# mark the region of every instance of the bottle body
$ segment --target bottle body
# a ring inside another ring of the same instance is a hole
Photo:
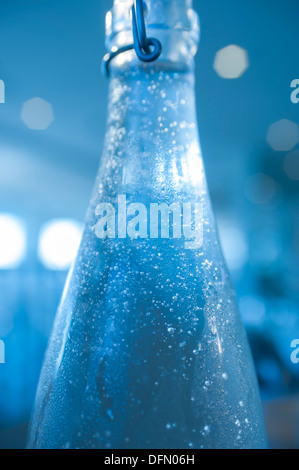
[[[240,319],[220,247],[207,189],[197,132],[193,90],[193,75],[191,71],[171,72],[152,67],[140,68],[113,77],[110,84],[109,115],[105,146],[80,248],[65,289],[46,356],[38,390],[29,446],[37,448],[110,448],[114,449],[252,448],[266,447],[266,441],[257,383],[244,329]]]

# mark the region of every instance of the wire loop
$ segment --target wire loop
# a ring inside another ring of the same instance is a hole
[[[103,60],[103,66],[105,74],[109,77],[109,65],[112,59],[121,53],[135,49],[136,54],[139,59],[144,62],[151,62],[156,60],[160,55],[162,51],[162,47],[161,43],[158,39],[150,37],[150,38],[147,37],[144,17],[144,12],[146,9],[146,4],[141,0],[134,0],[134,3],[132,7],[132,25],[134,44],[129,45],[118,48],[116,51],[106,54]]]

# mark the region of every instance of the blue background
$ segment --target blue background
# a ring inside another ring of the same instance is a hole
[[[209,187],[229,267],[251,343],[260,383],[271,447],[299,447],[299,364],[292,364],[290,342],[299,337],[298,284],[299,247],[298,181],[290,178],[283,169],[287,151],[274,151],[266,141],[269,125],[284,118],[299,124],[299,105],[291,102],[291,81],[299,77],[298,57],[299,43],[298,25],[299,5],[298,0],[225,0],[194,0],[194,8],[199,12],[201,23],[201,40],[196,60],[196,89],[199,129]],[[108,81],[101,73],[101,59],[105,52],[105,14],[112,4],[111,0],[0,0],[0,77],[6,84],[6,104],[0,104],[0,213],[13,214],[23,221],[27,236],[26,258],[16,269],[0,269],[0,338],[4,340],[6,348],[6,364],[0,364],[0,448],[25,446],[27,425],[45,347],[67,272],[47,269],[37,256],[37,249],[40,230],[44,223],[52,219],[73,219],[82,224],[100,159],[105,128]],[[231,81],[221,78],[212,67],[217,51],[230,44],[236,44],[247,50],[250,66],[240,78]],[[21,118],[22,103],[38,96],[52,104],[55,121],[44,131],[29,130]],[[267,195],[267,187],[252,188],[253,196],[248,198],[249,177],[261,173],[270,177],[275,189],[269,200],[262,204],[254,204],[254,191]]]

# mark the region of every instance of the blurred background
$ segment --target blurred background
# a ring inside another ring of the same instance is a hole
[[[5,344],[6,363],[0,365],[0,448],[23,448],[26,444],[26,432],[44,351],[70,263],[76,251],[101,152],[105,128],[108,80],[101,75],[101,59],[105,52],[105,12],[112,7],[112,0],[0,0],[0,79],[5,83],[5,103],[0,81],[0,338]],[[291,362],[291,341],[299,337],[299,104],[291,102],[291,82],[299,77],[298,57],[299,43],[298,23],[299,0],[225,0],[193,0],[201,21],[201,40],[196,60],[196,85],[199,128],[209,187],[220,231],[222,244],[252,348],[263,401],[270,446],[275,448],[299,448],[299,365]]]

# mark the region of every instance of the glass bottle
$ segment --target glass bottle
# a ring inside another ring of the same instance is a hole
[[[257,383],[247,341],[221,251],[208,193],[198,137],[195,108],[193,62],[199,35],[197,16],[191,8],[192,0],[148,0],[146,12],[147,34],[161,40],[163,51],[159,59],[152,63],[139,62],[133,50],[120,54],[110,62],[110,86],[107,130],[103,153],[78,255],[69,276],[57,315],[40,379],[28,447],[39,448],[183,449],[192,448],[261,448],[267,446]],[[131,0],[115,0],[112,12],[107,15],[109,48],[132,43]]]

